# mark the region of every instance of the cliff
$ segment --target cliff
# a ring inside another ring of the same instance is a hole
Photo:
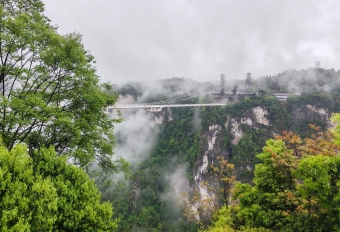
[[[312,134],[308,124],[315,124],[324,130],[330,127],[329,117],[334,112],[339,112],[340,98],[338,92],[309,91],[305,81],[309,72],[301,72],[307,75],[301,83],[305,92],[300,95],[292,95],[285,101],[280,101],[271,95],[272,88],[289,88],[286,86],[273,84],[277,78],[265,77],[270,86],[266,90],[261,92],[261,96],[255,95],[245,97],[221,107],[179,108],[163,109],[163,112],[149,113],[143,110],[122,113],[126,124],[117,133],[118,146],[116,152],[131,163],[131,177],[127,180],[122,181],[115,189],[104,193],[103,200],[109,200],[113,203],[117,217],[121,217],[120,231],[197,231],[197,227],[193,224],[186,221],[182,216],[182,209],[176,205],[181,192],[189,192],[189,197],[195,188],[199,190],[202,198],[209,190],[200,187],[203,182],[211,180],[210,165],[218,163],[217,156],[223,157],[230,163],[234,164],[236,177],[239,181],[251,183],[255,166],[259,161],[256,155],[260,153],[267,139],[281,133],[285,130],[296,132],[303,137]],[[134,97],[124,94],[125,101],[139,101]],[[156,101],[167,99],[163,94],[160,98],[143,98]],[[189,100],[193,103],[208,100],[196,98]],[[277,76],[290,79],[291,72]],[[336,83],[336,79],[333,74],[331,80]],[[323,89],[328,89],[323,82]],[[195,205],[195,211],[200,207]],[[322,79],[318,73],[317,78]],[[129,138],[134,138],[128,142]]]

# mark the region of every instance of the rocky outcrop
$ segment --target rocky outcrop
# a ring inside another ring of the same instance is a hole
[[[256,119],[256,122],[261,124],[269,126],[267,125],[269,125],[269,121],[266,116],[267,116],[268,113],[266,109],[262,107],[254,107],[253,109],[252,107],[252,112],[253,112]]]
[[[326,122],[328,127],[331,127],[330,116],[332,115],[329,113],[327,108],[318,107],[310,104],[308,104],[306,105],[293,110],[292,112],[292,116],[294,121],[304,120],[308,120],[312,122],[315,121],[321,121]]]
[[[209,157],[212,163],[215,158],[216,158],[213,151],[218,151],[221,149],[216,149],[215,146],[219,147],[219,144],[216,143],[217,135],[221,130],[222,129],[220,125],[218,125],[214,124],[214,125],[209,126],[209,130],[203,134],[204,141],[203,144],[204,149],[203,150],[205,151],[203,155],[204,156],[200,156],[198,161],[201,165],[198,168],[195,175],[194,179],[198,182],[202,180],[205,173],[209,164]]]
[[[239,140],[243,137],[243,133],[241,129],[239,127],[241,123],[236,121],[235,119],[231,119],[231,132],[234,137],[233,141],[232,139],[232,144],[235,145],[237,144]]]
[[[153,127],[157,125],[158,125],[162,124],[165,117],[165,114],[162,110],[161,112],[157,112],[149,113],[150,119],[151,119],[150,122],[150,126]]]

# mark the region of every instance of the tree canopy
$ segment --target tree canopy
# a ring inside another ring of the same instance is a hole
[[[1,144],[0,147],[0,231],[112,231],[116,228],[117,222],[112,220],[112,206],[108,203],[100,203],[100,194],[94,183],[83,170],[73,165],[67,164],[67,156],[57,156],[53,148],[48,149],[43,148],[36,152],[33,160],[27,152],[27,146],[22,144],[18,144],[10,151]]]
[[[285,132],[281,135],[267,141],[261,153],[257,156],[261,162],[255,166],[255,176],[252,184],[238,183],[234,186],[233,194],[236,204],[218,212],[212,227],[209,231],[245,231],[270,231],[339,231],[339,218],[340,190],[339,186],[340,180],[340,159],[338,155],[339,148],[338,144],[339,132],[339,125],[332,131],[320,132],[318,127],[312,125],[310,127],[316,132],[309,137],[303,139],[299,136],[291,132]],[[332,119],[335,123],[339,122],[339,115],[334,115]]]
[[[113,123],[118,120],[110,120],[103,110],[106,106],[114,104],[118,95],[107,90],[111,87],[107,84],[100,84],[94,65],[94,57],[84,47],[81,42],[81,35],[75,33],[61,35],[57,32],[57,28],[52,26],[48,18],[43,14],[44,6],[41,0],[2,0],[0,4],[0,133],[2,137],[4,145],[9,149],[13,148],[15,144],[23,142],[27,144],[31,155],[34,150],[43,146],[47,147],[54,146],[58,155],[67,154],[72,157],[75,164],[86,167],[95,160],[106,170],[117,170],[119,159],[112,161],[113,148],[114,144]]]

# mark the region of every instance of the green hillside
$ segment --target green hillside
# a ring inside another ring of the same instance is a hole
[[[222,107],[178,108],[164,109],[162,113],[158,113],[165,119],[157,126],[160,130],[146,159],[133,168],[130,179],[126,182],[122,183],[112,191],[105,194],[105,200],[112,200],[115,210],[115,217],[120,218],[120,231],[196,231],[198,227],[195,223],[189,222],[182,215],[184,210],[172,199],[166,199],[172,191],[172,185],[167,177],[168,173],[176,173],[178,167],[184,164],[185,170],[182,178],[186,178],[189,182],[189,192],[198,186],[199,181],[195,181],[195,177],[202,163],[202,156],[206,153],[210,163],[217,163],[217,157],[222,156],[235,166],[236,179],[244,183],[252,183],[254,176],[255,165],[262,162],[257,156],[265,145],[267,140],[285,131],[292,131],[298,134],[303,138],[310,136],[314,131],[308,125],[313,124],[325,130],[329,127],[331,112],[339,112],[339,98],[335,87],[329,92],[318,89],[329,84],[335,86],[337,71],[314,70],[318,73],[317,78],[322,79],[322,75],[330,76],[329,83],[323,83],[316,86],[312,92],[303,92],[299,95],[292,95],[285,101],[280,101],[270,94],[277,89],[272,88],[283,76],[287,77],[287,71],[274,77],[266,77],[254,81],[254,87],[265,80],[268,84],[261,95],[255,94],[250,97],[243,97]],[[207,141],[211,138],[214,131],[209,129],[213,124],[217,128],[216,137],[213,149],[209,150]],[[265,111],[264,116],[268,123],[259,122],[255,110]],[[290,79],[293,75],[300,76],[307,75],[308,71],[288,71]],[[202,99],[191,99],[190,103],[213,101],[206,97]],[[210,180],[210,175],[208,171],[200,176],[203,180]],[[241,131],[241,137],[236,139],[234,130]],[[168,93],[158,100],[167,99]],[[306,89],[304,81],[299,84]],[[158,101],[157,97],[151,99]]]

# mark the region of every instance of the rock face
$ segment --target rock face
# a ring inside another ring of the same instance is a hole
[[[148,116],[149,115],[151,120],[150,121],[150,126],[153,127],[158,126],[156,125],[161,125],[164,121],[165,118],[169,123],[169,121],[173,121],[173,117],[172,113],[171,108],[163,108],[161,111],[157,112],[148,112]]]
[[[199,182],[203,179],[203,175],[206,173],[208,165],[209,165],[209,155],[212,163],[214,158],[216,158],[213,152],[215,150],[219,151],[221,149],[216,149],[215,146],[219,146],[219,144],[216,144],[217,135],[221,130],[222,129],[220,125],[218,125],[214,124],[214,125],[209,126],[209,130],[203,134],[204,140],[203,145],[205,149],[203,156],[201,156],[201,162],[199,161],[201,164],[198,168],[198,169],[194,177],[195,181]]]
[[[307,117],[313,116],[311,117],[316,117],[316,119],[318,119],[322,121],[327,121],[325,122],[329,123],[329,120],[330,116],[326,109],[324,108],[320,108],[310,105],[306,105],[307,111]]]
[[[244,133],[240,127],[241,123],[247,125],[251,127],[255,127],[257,123],[268,126],[270,125],[268,118],[267,120],[267,115],[268,113],[266,109],[262,107],[256,107],[252,108],[248,115],[246,117],[242,117],[238,120],[237,118],[232,118],[230,121],[230,131],[234,138],[233,139],[231,144],[236,145],[243,136]],[[226,124],[227,130],[228,128],[228,121]]]
[[[294,118],[305,118],[321,120],[329,120],[330,115],[329,114],[326,108],[319,108],[315,106],[308,104],[304,106],[293,110],[293,114]]]
[[[293,112],[293,117],[299,119],[300,119],[304,118],[314,120],[325,121],[329,124],[330,122],[329,117],[330,119],[330,114],[329,114],[327,109],[323,108],[321,108],[308,104],[306,106],[296,109]]]
[[[201,200],[205,201],[204,200],[209,196],[209,198],[214,198],[216,197],[214,193],[209,192],[209,191],[206,186],[202,184],[202,180],[203,182],[205,178],[205,175],[208,175],[207,170],[209,163],[213,163],[216,158],[218,154],[213,152],[216,151],[220,152],[220,145],[216,142],[218,133],[222,130],[222,126],[215,124],[214,124],[210,126],[209,127],[208,131],[204,133],[203,137],[204,137],[203,145],[205,149],[204,155],[200,157],[198,162],[202,163],[201,164],[198,168],[194,177],[195,182],[195,186],[197,186],[199,191]],[[196,220],[199,220],[200,216],[198,212],[198,208],[202,207],[198,204],[194,204],[192,207],[192,211],[195,212],[195,216]],[[205,209],[202,211],[208,210],[210,209]],[[206,213],[208,212],[204,212],[202,213]]]
[[[276,125],[272,125],[269,119],[267,108],[258,105],[257,107],[249,108],[243,117],[235,117],[233,118],[229,116],[226,122],[220,122],[220,124],[216,124],[210,125],[208,130],[203,133],[203,138],[201,142],[202,153],[200,154],[196,163],[196,170],[194,170],[194,175],[195,185],[199,185],[201,181],[207,178],[207,168],[216,160],[217,156],[223,156],[228,159],[230,151],[228,149],[221,147],[217,139],[218,134],[222,131],[222,126],[232,135],[231,143],[231,147],[236,146],[243,136],[244,136],[243,125],[255,129],[263,125],[267,134],[271,137],[278,133],[274,130]],[[292,111],[292,121],[297,122],[300,120],[317,120],[326,122],[329,127],[331,126],[329,119],[330,115],[327,109],[323,108],[319,108],[312,105],[308,104],[303,107]],[[254,169],[248,165],[248,166],[243,167],[251,172]]]
[[[151,120],[150,121],[150,126],[152,127],[156,127],[154,126],[162,124],[165,116],[165,114],[162,110],[161,112],[157,112],[151,113],[149,115]]]
[[[209,126],[209,130],[211,133],[211,137],[208,137],[208,151],[209,151],[213,150],[215,142],[216,142],[217,134],[221,129],[222,128],[218,125],[211,125],[213,126]]]
[[[240,120],[241,124],[246,124],[250,126],[254,125],[253,124],[253,120],[249,117],[248,117],[241,118],[241,122]]]
[[[256,120],[256,122],[261,124],[269,126],[267,125],[269,125],[269,121],[266,117],[267,113],[268,114],[267,110],[261,107],[256,107],[252,108],[253,113],[254,113]]]
[[[232,139],[232,144],[236,145],[241,138],[243,137],[243,133],[241,129],[239,127],[241,123],[236,121],[236,119],[231,119],[231,132],[234,137],[233,141]]]

